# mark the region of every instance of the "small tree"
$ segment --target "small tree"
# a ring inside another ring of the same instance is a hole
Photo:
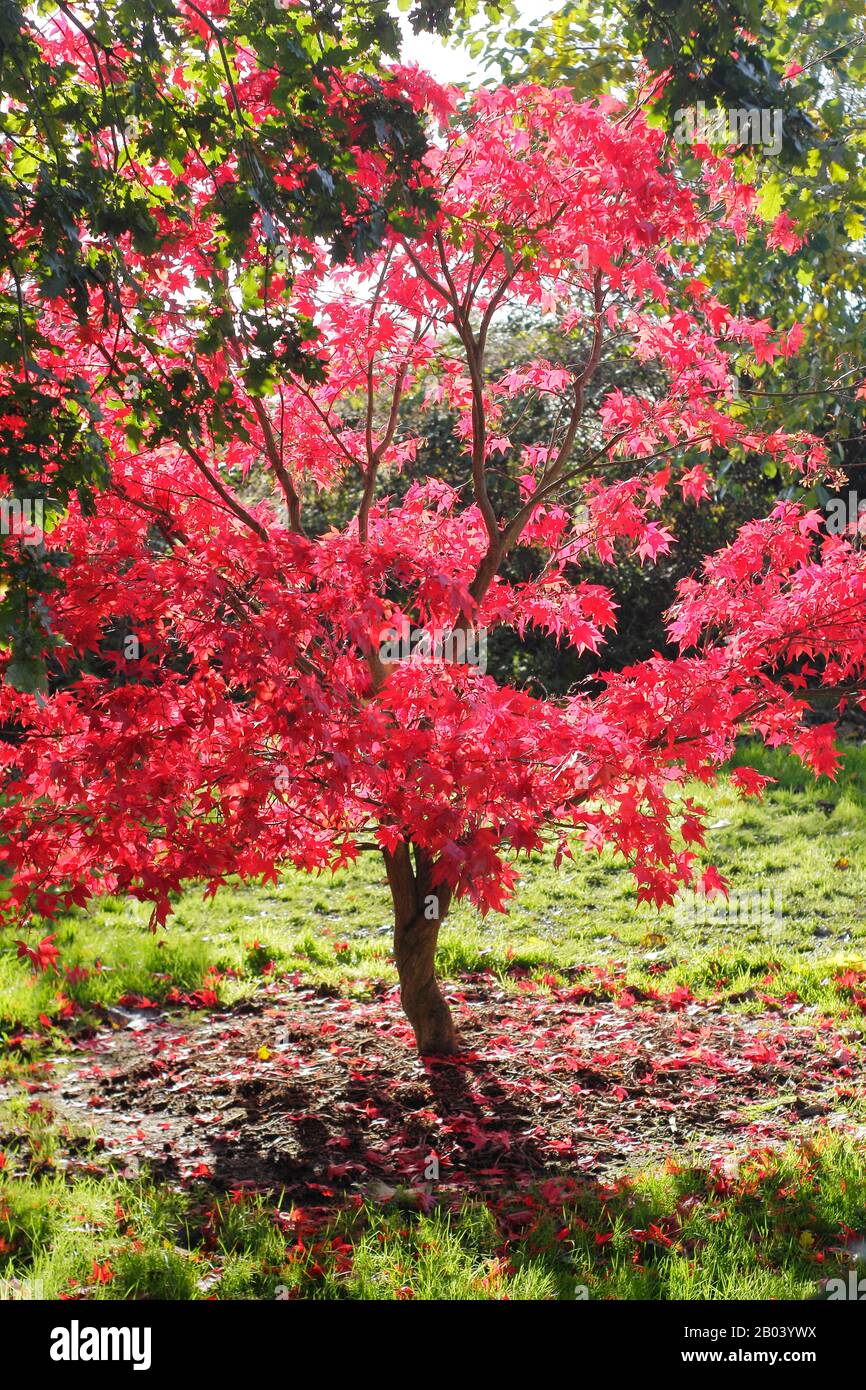
[[[809,724],[801,688],[812,680],[856,685],[864,674],[866,570],[849,538],[820,534],[820,518],[784,501],[682,584],[669,629],[681,652],[604,676],[600,692],[547,701],[492,682],[477,657],[490,627],[541,628],[577,650],[599,650],[617,618],[609,590],[580,576],[584,557],[614,565],[624,552],[651,562],[675,542],[655,516],[669,487],[697,503],[711,494],[713,465],[737,451],[759,467],[768,455],[807,484],[825,467],[825,450],[811,437],[768,432],[736,397],[733,365],[746,354],[765,360],[796,352],[801,333],[732,317],[698,272],[702,246],[720,221],[745,237],[755,195],[734,181],[729,163],[700,150],[701,183],[687,188],[667,161],[662,137],[638,113],[604,108],[536,87],[482,93],[466,105],[415,71],[395,70],[387,83],[438,122],[420,178],[439,208],[434,217],[401,219],[363,269],[335,270],[318,242],[297,236],[284,254],[303,269],[289,285],[274,254],[264,210],[252,213],[243,271],[225,268],[218,316],[196,287],[218,279],[223,253],[210,191],[186,168],[191,214],[151,253],[127,252],[163,309],[138,333],[134,298],[110,327],[82,327],[62,300],[54,304],[44,334],[98,399],[112,478],[88,517],[74,503],[44,543],[65,557],[65,586],[45,601],[57,675],[48,695],[2,688],[3,714],[21,733],[3,755],[8,772],[0,829],[11,874],[8,912],[50,916],[99,892],[128,893],[154,902],[154,924],[167,918],[170,894],[195,877],[215,891],[229,874],[273,878],[285,862],[309,871],[344,865],[366,848],[381,853],[394,904],[394,949],[404,1007],[422,1052],[450,1053],[459,1043],[434,973],[438,931],[453,898],[467,896],[483,911],[504,908],[517,880],[516,857],[554,843],[557,864],[578,839],[588,852],[612,845],[631,866],[640,899],[662,904],[696,881],[702,810],[682,790],[686,778],[712,779],[743,728],[791,748],[817,771],[833,773],[832,727]],[[424,443],[401,429],[401,397],[420,383],[458,413],[466,469],[461,487],[426,477],[395,502],[387,481]],[[532,307],[558,328],[557,354],[491,376],[484,353],[493,318],[514,304]],[[488,483],[509,443],[498,427],[504,401],[542,400],[551,426],[546,444],[526,449],[512,505],[492,506]],[[585,412],[587,385],[605,354],[651,358],[668,381],[665,392],[638,396],[611,389],[598,412]],[[276,301],[308,326],[314,370],[300,374],[262,330]],[[313,489],[356,491],[357,510],[345,528],[308,535],[303,498]],[[535,548],[544,561],[536,577],[516,584],[500,577],[504,559],[517,545]],[[371,150],[357,152],[354,177],[374,195],[384,167]],[[421,629],[438,659],[405,657],[398,640]],[[742,768],[732,778],[744,793],[759,793],[766,778]],[[770,228],[770,247],[793,244],[784,215]],[[724,889],[712,867],[700,876],[705,892]]]

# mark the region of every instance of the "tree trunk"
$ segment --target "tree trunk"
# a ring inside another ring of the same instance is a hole
[[[416,847],[414,868],[409,846],[403,843],[393,852],[383,851],[395,913],[394,952],[400,983],[402,1005],[415,1033],[419,1053],[431,1055],[447,1055],[460,1051],[460,1043],[448,1006],[441,993],[435,975],[435,957],[439,928],[450,904],[450,890],[441,885],[434,889],[430,877],[430,862],[428,856]]]

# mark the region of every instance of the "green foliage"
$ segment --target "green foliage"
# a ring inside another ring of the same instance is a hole
[[[859,466],[862,411],[853,402],[853,388],[864,376],[862,267],[866,188],[863,123],[866,70],[866,6],[859,0],[828,7],[817,0],[741,0],[737,3],[624,0],[623,4],[598,6],[587,0],[569,0],[532,27],[521,25],[514,7],[496,5],[499,22],[476,34],[465,20],[461,31],[472,52],[511,80],[561,81],[586,98],[608,91],[630,102],[638,98],[642,72],[651,76],[640,98],[651,117],[674,133],[679,113],[703,101],[709,110],[754,109],[780,113],[782,148],[777,154],[747,143],[733,150],[746,180],[757,182],[768,222],[784,209],[808,240],[794,256],[769,255],[764,246],[714,239],[706,271],[726,304],[784,326],[797,317],[810,327],[808,365],[795,358],[779,378],[771,367],[745,386],[791,392],[784,404],[786,428],[813,428],[841,439],[840,456],[846,467]],[[651,78],[665,71],[671,75],[660,91]]]

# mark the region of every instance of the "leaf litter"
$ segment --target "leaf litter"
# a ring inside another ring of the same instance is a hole
[[[117,1010],[114,1024],[77,1041],[74,1054],[43,1083],[58,1118],[94,1129],[99,1160],[126,1175],[143,1171],[179,1185],[201,1180],[221,1189],[283,1190],[298,1203],[339,1204],[358,1194],[387,1198],[434,1175],[436,1192],[490,1195],[554,1177],[604,1181],[676,1151],[726,1163],[757,1147],[775,1148],[820,1127],[866,1136],[857,1118],[864,1085],[859,1033],[823,1018],[805,1022],[801,1005],[745,1014],[674,995],[649,1007],[632,993],[597,1003],[585,990],[537,988],[528,980],[516,991],[482,974],[451,983],[449,994],[465,1049],[457,1058],[419,1060],[395,990],[382,987],[367,1000],[352,999],[294,980],[275,982],[250,1000],[205,1014],[158,1008]],[[73,1170],[85,1162],[73,1140],[54,1162]]]

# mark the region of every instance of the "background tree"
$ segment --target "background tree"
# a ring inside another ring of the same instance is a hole
[[[709,114],[745,110],[778,114],[780,149],[747,140],[729,147],[742,175],[760,189],[759,215],[771,224],[784,209],[799,243],[772,255],[721,236],[708,243],[700,270],[734,310],[783,323],[798,319],[810,332],[810,360],[782,364],[782,377],[774,370],[772,412],[790,428],[807,428],[832,437],[836,458],[855,486],[863,487],[863,409],[855,392],[866,372],[862,332],[863,239],[866,198],[864,82],[866,75],[866,5],[856,0],[828,8],[814,0],[741,0],[737,3],[669,3],[665,0],[628,0],[600,7],[580,1],[563,5],[538,23],[522,24],[516,7],[499,6],[500,21],[475,34],[466,23],[462,31],[474,56],[502,71],[509,81],[561,82],[582,97],[605,91],[645,103],[651,119],[667,132],[688,173],[692,146],[682,135],[682,113],[704,102]],[[759,363],[741,384],[759,400],[768,366]]]
[[[851,516],[866,494],[862,398],[857,391],[866,373],[863,337],[863,232],[866,209],[863,89],[866,66],[866,6],[858,0],[828,9],[809,0],[803,3],[673,4],[626,0],[604,7],[568,2],[530,26],[515,6],[498,6],[500,21],[480,29],[470,13],[459,30],[475,58],[505,74],[508,81],[561,82],[580,97],[603,90],[643,104],[651,122],[665,131],[688,179],[696,173],[685,114],[704,107],[706,131],[717,153],[725,151],[727,127],[737,136],[727,149],[739,172],[759,189],[758,214],[769,226],[783,213],[792,222],[788,244],[740,243],[722,230],[700,250],[698,271],[734,311],[782,325],[800,322],[809,336],[809,357],[735,364],[741,396],[789,429],[809,429],[829,441],[842,492],[819,482],[808,500],[831,510],[841,495]],[[666,574],[618,574],[643,653],[663,644],[663,612],[674,582],[694,570],[711,516],[690,516],[695,548],[679,525],[680,545],[663,563]],[[757,471],[748,463],[732,464],[716,481],[712,515],[716,541],[730,540],[744,518],[763,514],[770,496],[795,496],[796,484],[772,458]],[[763,112],[779,141],[739,140],[747,112],[755,112],[755,136]],[[533,652],[524,668],[552,675],[547,655]],[[620,648],[627,631],[621,625],[615,644]]]

